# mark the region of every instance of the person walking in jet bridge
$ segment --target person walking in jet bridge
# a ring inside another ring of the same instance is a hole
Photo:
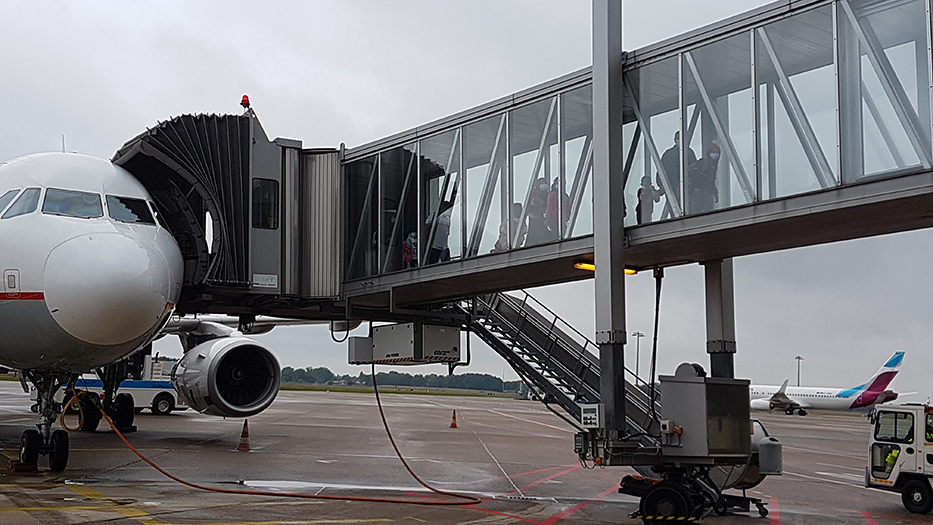
[[[658,178],[666,176],[666,180],[669,184],[672,195],[668,195],[668,199],[680,203],[680,188],[680,131],[674,133],[674,144],[662,154],[661,160],[661,164],[664,173],[659,173]],[[697,161],[696,155],[690,147],[686,147],[686,165],[683,173],[688,173],[690,169]]]
[[[496,243],[491,251],[491,253],[508,251],[510,246],[509,233],[509,224],[511,221],[511,230],[518,239],[516,247],[521,246],[525,239],[527,232],[525,224],[521,222],[522,209],[522,205],[518,203],[512,203],[510,211],[510,218],[502,221],[499,228],[499,235]]]
[[[555,177],[552,183],[550,192],[547,197],[547,205],[545,215],[546,226],[551,233],[551,239],[557,239],[562,228],[566,226],[570,218],[571,206],[569,196],[565,193],[560,193],[559,182],[559,178]],[[561,217],[558,221],[558,213]],[[561,208],[559,213],[558,211],[559,206]]]
[[[706,155],[702,158],[688,171],[687,184],[688,189],[687,206],[689,213],[699,213],[712,211],[719,198],[716,183],[717,171],[721,152],[718,144],[712,143],[708,146]]]
[[[456,189],[449,200],[441,202],[438,208],[436,216],[436,225],[433,239],[428,255],[427,264],[433,264],[439,262],[446,262],[450,260],[450,252],[448,244],[448,240],[451,226],[451,215],[455,200],[456,194]],[[426,232],[430,239],[430,234],[432,225],[435,221],[435,213],[431,213],[426,222]]]
[[[417,232],[412,231],[403,242],[403,267],[406,269],[417,267]]]
[[[651,183],[650,175],[644,175],[641,180],[641,185],[637,192],[636,215],[637,223],[640,224],[646,223],[651,221],[652,216],[654,209],[654,204],[659,201],[663,193]]]

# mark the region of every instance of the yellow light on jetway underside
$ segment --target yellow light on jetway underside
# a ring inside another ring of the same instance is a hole
[[[574,268],[582,270],[595,271],[595,265],[590,263],[575,263]],[[624,273],[627,275],[633,275],[637,274],[637,270],[629,268],[625,268]]]

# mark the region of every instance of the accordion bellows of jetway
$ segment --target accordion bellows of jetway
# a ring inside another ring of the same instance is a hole
[[[269,140],[254,113],[250,110],[241,115],[183,115],[161,123],[127,142],[113,157],[113,162],[129,171],[149,189],[161,211],[159,218],[178,240],[185,262],[184,292],[178,310],[199,312],[205,304],[226,306],[226,310],[237,314],[236,306],[251,312],[257,297],[288,297],[293,315],[309,304],[300,301],[330,300],[339,296],[338,233],[340,208],[339,153],[337,149],[303,149],[300,141],[285,139]]]

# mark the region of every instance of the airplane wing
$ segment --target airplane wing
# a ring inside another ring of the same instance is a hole
[[[771,409],[779,409],[784,410],[794,408],[805,408],[808,406],[804,403],[801,403],[792,399],[786,395],[786,388],[788,384],[788,380],[785,380],[777,392],[775,392],[769,400],[769,402]]]

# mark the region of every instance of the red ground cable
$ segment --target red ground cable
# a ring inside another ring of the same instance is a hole
[[[438,490],[426,484],[412,471],[400,453],[389,430],[375,384],[375,376],[373,376],[374,389],[381,416],[391,442],[399,458],[408,471],[421,485],[438,494],[464,499],[466,501],[409,500],[352,496],[345,496],[310,494],[216,488],[205,486],[184,480],[167,472],[145,456],[129,443],[102,408],[100,412],[120,439],[141,459],[165,476],[179,483],[196,489],[220,493],[288,497],[295,498],[341,500],[422,505],[472,505],[482,503],[481,499],[469,496]]]

